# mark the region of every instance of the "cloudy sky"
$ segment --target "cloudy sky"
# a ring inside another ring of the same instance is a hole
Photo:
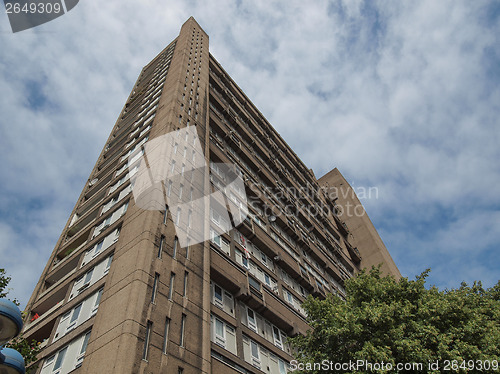
[[[458,287],[461,281],[481,280],[490,287],[500,279],[498,248],[500,240],[500,42],[500,3],[495,1],[306,1],[238,1],[82,0],[69,14],[34,29],[12,34],[5,12],[0,15],[0,158],[0,265],[13,277],[11,295],[26,303],[90,172],[142,67],[177,36],[183,22],[192,14],[210,36],[210,51],[294,150],[318,177],[337,166],[354,188],[377,187],[378,195],[362,201],[403,275],[412,278],[429,267],[433,269],[428,281],[442,288]]]

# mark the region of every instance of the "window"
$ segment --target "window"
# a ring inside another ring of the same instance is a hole
[[[173,250],[173,258],[175,259],[177,254],[178,240],[177,235],[174,239]]]
[[[164,330],[163,345],[163,353],[166,354],[167,354],[168,336],[170,325],[170,318],[166,317]]]
[[[252,340],[250,341],[251,345],[251,350],[252,360],[252,364],[257,367],[260,368],[260,361],[259,348],[257,344]]]
[[[224,331],[225,331],[223,322],[217,318],[215,318],[215,340],[216,344],[220,345],[225,348],[225,336]]]
[[[215,234],[217,233],[212,229],[210,229],[210,236],[212,243],[213,243],[218,247],[220,248],[221,246],[221,237]]]
[[[248,277],[250,287],[253,287],[255,290],[260,291],[261,291],[261,283],[255,279],[251,276]]]
[[[90,331],[86,333],[83,340],[82,345],[76,360],[76,368],[80,367],[86,352],[87,347],[91,332]]]
[[[67,326],[67,331],[71,330],[75,328],[78,322],[78,318],[79,318],[82,307],[82,304],[80,304],[74,308],[73,311],[68,327]]]
[[[186,270],[184,276],[183,293],[183,297],[186,297],[187,295],[188,276],[189,274]]]
[[[192,222],[192,210],[189,210],[188,213],[188,220],[187,225],[190,229],[191,228]]]
[[[172,160],[171,168],[170,173],[171,174],[173,174],[175,169],[175,160]]]
[[[86,288],[90,283],[92,278],[93,272],[94,269],[91,269],[85,276],[84,282],[82,288]]]
[[[235,249],[236,260],[239,264],[243,266],[247,269],[250,269],[249,261],[247,256],[248,252],[244,253],[237,249]]]
[[[215,285],[214,288],[214,292],[215,300],[216,304],[220,303],[219,307],[220,306],[223,307],[222,290],[218,285]]]
[[[248,327],[254,331],[255,332],[257,332],[257,326],[256,321],[255,314],[253,310],[247,307],[247,313]]]
[[[178,374],[183,374],[184,373],[184,369],[180,367],[178,369]]]
[[[59,369],[60,369],[64,360],[68,347],[66,347],[64,348],[58,352],[56,361],[55,362],[53,369],[54,372]]]
[[[212,223],[213,221],[216,225],[220,226],[220,217],[219,213],[215,210],[212,209],[211,212]]]
[[[219,308],[223,310],[227,313],[234,316],[234,300],[232,294],[222,288],[215,283],[211,283],[212,303]]]
[[[104,239],[102,240],[98,243],[96,244],[93,255],[92,256],[92,257],[96,257],[100,252],[103,246],[104,240]]]
[[[285,374],[287,373],[284,361],[280,359],[278,361],[279,366],[279,370],[280,374]]]
[[[112,255],[108,257],[104,272],[104,274],[107,274],[108,273],[113,259],[113,255]]]
[[[98,292],[97,295],[96,300],[93,307],[91,312],[91,316],[95,315],[97,311],[102,297],[103,289],[102,287]]]
[[[283,349],[283,344],[280,331],[279,330],[276,326],[273,326],[273,330],[274,344],[281,349]]]
[[[82,346],[80,350],[80,354],[85,354],[88,343],[90,336],[91,332],[89,331],[85,336],[83,341]]]
[[[148,355],[149,347],[150,340],[152,327],[153,323],[150,321],[147,322],[145,341],[144,342],[144,346],[142,358],[143,360],[147,360]]]
[[[183,347],[184,347],[184,340],[185,331],[186,315],[184,314],[182,314],[181,322],[180,339],[180,346]]]
[[[172,271],[170,279],[169,288],[168,299],[172,299],[173,295],[174,287],[175,275]]]
[[[230,255],[230,242],[223,238],[221,238],[221,248],[226,254]]]
[[[186,259],[189,259],[189,252],[191,244],[190,243],[190,238],[187,238],[187,244],[185,250],[186,250],[185,255]]]
[[[175,224],[178,225],[179,225],[180,222],[181,210],[179,207],[177,210],[176,220]]]
[[[159,280],[160,275],[157,273],[155,273],[154,281],[153,286],[152,292],[151,303],[155,304],[157,292]]]
[[[167,224],[168,212],[168,206],[165,206],[164,214],[163,219],[163,223],[166,224]]]
[[[160,258],[161,260],[162,255],[163,247],[165,239],[165,237],[166,236],[162,235],[161,234],[159,247],[158,249],[157,258]]]
[[[168,183],[167,196],[169,197],[171,196],[172,186],[173,183],[170,179]]]

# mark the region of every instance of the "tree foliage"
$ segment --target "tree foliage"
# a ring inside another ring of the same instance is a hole
[[[0,269],[0,298],[4,298],[7,296],[8,292],[7,287],[11,279],[11,278],[7,276],[5,271],[4,269]]]
[[[20,335],[5,345],[5,347],[12,348],[18,351],[23,357],[25,361],[26,367],[37,360],[37,356],[40,351],[39,344],[41,344],[33,339],[30,343]],[[6,298],[9,293],[8,285],[11,279],[6,273],[4,269],[0,269],[0,298]],[[19,306],[19,304],[15,298],[12,302]],[[37,368],[32,368],[31,367],[32,371]]]
[[[464,283],[457,289],[441,291],[434,287],[426,288],[425,283],[429,269],[413,280],[402,278],[398,281],[388,276],[382,277],[379,268],[373,268],[370,272],[363,271],[358,276],[346,281],[346,301],[332,295],[323,301],[309,297],[303,305],[308,314],[308,322],[313,328],[305,335],[289,339],[297,351],[297,361],[303,363],[320,363],[326,359],[330,366],[307,371],[309,373],[324,373],[331,372],[354,373],[367,372],[438,373],[445,372],[445,365],[456,360],[453,372],[469,373],[476,372],[486,373],[500,370],[485,370],[482,363],[500,360],[500,281],[495,287],[485,290],[479,281],[471,287]],[[354,370],[347,366],[342,370],[335,370],[331,363],[350,363],[359,360],[370,363],[391,363],[393,370],[383,370],[383,366],[359,366]],[[397,363],[422,363],[422,369],[414,366],[409,370],[396,370]],[[431,368],[429,362],[434,363]]]

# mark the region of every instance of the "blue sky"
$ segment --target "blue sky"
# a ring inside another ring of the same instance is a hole
[[[0,112],[0,175],[0,264],[12,277],[12,293],[25,305],[140,70],[177,35],[183,22],[192,14],[209,35],[211,52],[295,151],[318,177],[337,166],[353,187],[376,187],[379,195],[362,201],[402,274],[412,278],[430,266],[429,282],[443,288],[458,287],[461,281],[481,280],[490,287],[500,278],[497,256],[500,236],[500,123],[500,3],[493,1],[313,1],[149,1],[136,2],[84,0],[65,16],[31,30],[12,35],[6,14],[0,15]]]

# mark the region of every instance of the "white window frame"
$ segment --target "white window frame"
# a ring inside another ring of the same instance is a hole
[[[253,331],[257,333],[258,332],[257,325],[257,319],[255,311],[254,312],[251,308],[247,307],[246,314],[247,312],[247,326]],[[250,317],[250,312],[253,316],[254,317]]]
[[[250,352],[252,364],[253,365],[258,368],[260,369],[261,367],[260,348],[258,344],[254,341],[250,339]],[[254,347],[256,348],[256,352],[257,356],[254,355]]]
[[[220,320],[219,318],[215,317],[214,330],[215,343],[219,345],[225,349],[226,347],[225,325],[224,321]],[[221,327],[222,335],[220,335],[219,336],[217,327],[218,323],[219,323]]]
[[[97,292],[97,296],[91,311],[90,317],[94,316],[96,314],[101,300],[103,291],[104,288],[102,288]]]
[[[65,334],[66,334],[77,327],[80,315],[82,310],[83,304],[84,303],[80,303],[74,308],[73,309],[71,313],[71,318],[66,330]]]
[[[80,367],[83,360],[85,356],[86,351],[90,337],[91,331],[90,331],[86,333],[83,339],[82,344],[80,348],[80,351],[76,358],[75,368],[76,368]]]
[[[223,309],[224,305],[224,289],[216,284],[214,282],[214,297],[213,295],[214,304],[220,308]],[[217,293],[216,288],[219,288],[220,290],[220,296],[221,296],[220,300],[216,297]]]
[[[278,347],[283,350],[284,348],[283,342],[283,338],[281,332],[276,326],[272,325],[272,329],[274,345]],[[277,335],[276,337],[276,333],[277,331]]]

